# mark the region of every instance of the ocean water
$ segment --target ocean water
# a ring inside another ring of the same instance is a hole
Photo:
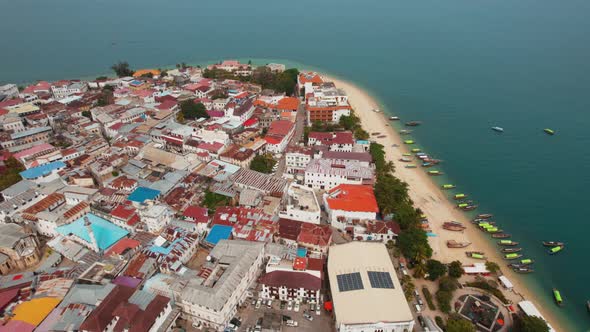
[[[413,137],[430,153],[445,161],[443,168],[450,180],[478,201],[482,211],[493,212],[501,226],[523,244],[527,255],[535,259],[535,274],[527,277],[544,298],[544,305],[572,325],[567,330],[582,331],[590,329],[590,318],[584,303],[590,298],[590,270],[588,255],[590,176],[590,83],[589,2],[581,0],[561,1],[506,0],[488,1],[458,0],[454,1],[348,0],[299,1],[290,3],[266,0],[243,1],[147,0],[47,1],[4,1],[0,15],[0,31],[4,31],[0,56],[0,82],[24,82],[82,77],[107,73],[114,62],[125,59],[135,68],[164,66],[182,62],[201,63],[229,58],[269,60],[286,59],[321,69],[360,84],[381,100],[385,110],[404,118],[424,121]],[[539,243],[543,240],[560,240],[568,243],[565,251],[550,258]],[[555,307],[550,297],[553,286],[561,289],[566,304],[564,308]],[[504,126],[504,134],[492,133],[490,126]],[[542,132],[542,128],[554,128],[556,136],[548,136]]]

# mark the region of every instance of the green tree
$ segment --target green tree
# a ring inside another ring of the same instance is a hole
[[[360,128],[355,129],[354,134],[355,138],[359,140],[366,140],[370,138],[369,133],[362,128],[358,127]]]
[[[500,266],[496,263],[491,261],[487,261],[485,264],[487,270],[494,274],[498,272],[500,270]]]
[[[464,274],[464,270],[462,267],[462,263],[459,261],[454,261],[450,263],[448,267],[448,275],[454,278],[459,278]]]
[[[82,111],[81,115],[90,119],[92,119],[92,116],[90,111]]]
[[[522,317],[515,318],[514,325],[514,332],[549,332],[549,328],[546,322],[542,319],[536,316],[526,316]]]
[[[441,277],[445,275],[447,271],[447,267],[444,264],[437,260],[431,259],[429,259],[426,263],[426,268],[428,275],[428,279],[432,281],[434,281]]]
[[[452,292],[442,290],[438,290],[436,294],[436,299],[440,310],[445,313],[449,313],[451,310],[451,303],[453,295]]]
[[[457,315],[451,315],[447,321],[446,327],[446,331],[449,332],[476,332],[476,327],[469,321]]]
[[[415,285],[412,281],[408,282],[402,286],[406,300],[409,302],[413,300],[414,298]]]
[[[453,278],[448,276],[444,276],[439,279],[439,289],[445,291],[454,292],[458,287],[457,281]]]
[[[115,72],[118,77],[124,77],[131,76],[135,73],[134,72],[130,67],[128,63],[123,61],[121,61],[111,66],[111,69]]]
[[[5,162],[6,169],[0,176],[0,190],[3,190],[7,188],[20,181],[22,178],[19,173],[25,169],[14,157],[9,157]]]
[[[266,154],[262,155],[258,155],[254,157],[250,165],[250,169],[263,173],[269,174],[272,173],[272,169],[276,162],[272,157],[270,154]]]
[[[112,176],[116,177],[119,176],[119,172],[115,170],[116,171],[112,171]]]
[[[432,249],[430,248],[426,234],[424,230],[417,228],[411,228],[402,232],[398,237],[398,245],[403,255],[408,258],[412,259],[416,259],[421,257],[425,257],[427,258],[432,256]]]
[[[205,106],[201,103],[196,103],[191,99],[183,101],[180,105],[181,111],[185,119],[210,118],[208,114],[207,114]]]
[[[216,208],[220,206],[224,206],[228,205],[229,201],[229,197],[214,193],[208,190],[206,190],[202,205],[208,208],[211,213],[215,211]]]

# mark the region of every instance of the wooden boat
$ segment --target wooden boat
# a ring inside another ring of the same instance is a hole
[[[519,268],[513,268],[513,271],[517,273],[525,274],[534,272],[535,271],[531,268],[527,267],[521,267]]]
[[[549,247],[564,246],[564,244],[563,242],[553,241],[543,241],[543,246]]]
[[[406,122],[405,125],[408,126],[413,127],[418,126],[422,124],[420,121],[408,121],[410,122]]]
[[[395,116],[392,116],[388,119],[394,121],[400,120],[399,117]]]
[[[511,234],[503,233],[495,233],[497,234],[492,234],[492,238],[504,239],[512,237],[511,236]]]
[[[555,131],[551,129],[547,128],[545,128],[544,131],[546,133],[549,135],[554,135],[555,133]]]
[[[564,246],[557,246],[550,248],[548,252],[550,255],[554,255],[558,253],[563,250]]]
[[[379,132],[375,132],[371,133],[372,136],[376,136],[382,134]]]
[[[522,248],[504,248],[500,250],[502,251],[500,252],[505,253],[513,253],[522,251]]]
[[[563,300],[561,295],[558,289],[554,288],[553,289],[553,294],[556,304],[561,307],[562,305],[563,307]]]
[[[450,248],[464,248],[470,245],[472,243],[470,242],[460,242],[453,240],[448,240],[447,243],[447,247]]]
[[[410,151],[413,153],[417,153],[421,152],[421,149],[417,148],[415,148]]]
[[[466,227],[460,223],[454,222],[446,222],[444,223],[443,224],[443,229],[451,231],[462,231],[466,229]]]
[[[472,221],[472,223],[476,223],[487,222],[491,224],[496,224],[488,219],[476,218],[475,217]]]
[[[378,109],[373,109],[374,112],[378,113],[382,112]]]
[[[399,161],[404,162],[411,162],[411,159],[410,158],[402,157],[404,158],[400,158]]]
[[[501,240],[497,242],[498,245],[503,246],[516,246],[520,243],[510,240]]]
[[[478,206],[476,205],[469,205],[465,207],[460,208],[464,211],[471,211],[477,209]]]
[[[426,168],[435,166],[437,165],[429,162],[423,162],[422,165],[422,167]]]
[[[414,168],[418,167],[414,164],[409,164],[404,167],[406,168]]]
[[[377,136],[377,138],[385,138],[388,136],[384,135],[381,135]]]
[[[469,251],[467,252],[466,253],[467,257],[478,259],[486,259],[486,258],[483,252]]]
[[[515,268],[523,268],[528,267],[528,264],[514,263],[509,263],[511,264],[507,264],[507,266],[514,269]]]
[[[519,264],[526,265],[530,265],[534,264],[534,260],[532,259],[527,258],[525,259],[520,260]]]
[[[443,172],[436,170],[431,170],[433,171],[428,171],[428,174],[432,176],[439,176],[444,174]]]
[[[524,255],[516,253],[510,253],[505,255],[504,254],[504,258],[508,260],[512,260],[520,258]]]
[[[491,214],[479,214],[475,217],[481,219],[489,219],[493,217],[493,215]]]
[[[449,190],[447,189],[452,189],[456,188],[456,186],[452,184],[444,184],[440,187],[442,187],[442,189]]]
[[[466,194],[460,193],[458,194],[456,194],[452,197],[456,200],[464,199],[468,197]]]
[[[505,130],[501,127],[500,127],[494,126],[496,127],[491,127],[491,129],[497,132],[502,132]]]

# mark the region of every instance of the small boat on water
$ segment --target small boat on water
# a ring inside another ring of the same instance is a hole
[[[496,227],[488,227],[483,229],[484,230],[488,233],[502,233],[503,231],[503,230]]]
[[[456,186],[452,184],[443,184],[442,187],[442,189],[452,189],[456,188]]]
[[[485,222],[493,224],[495,223],[491,221],[488,220],[490,219],[474,218],[472,221],[472,223],[480,223]]]
[[[515,253],[509,253],[504,256],[504,258],[508,260],[512,260],[520,258],[524,255],[516,253]]]
[[[413,153],[417,153],[421,152],[421,149],[417,148],[415,148],[410,151]]]
[[[493,217],[493,215],[491,214],[479,214],[475,217],[481,219],[489,219]]]
[[[528,259],[528,258],[526,259],[521,259],[519,263],[523,265],[530,265],[534,263],[534,260],[532,259]]]
[[[554,135],[555,133],[555,131],[551,129],[547,128],[545,128],[544,131],[546,133],[549,135]]]
[[[467,257],[478,259],[486,259],[486,258],[483,252],[469,251],[467,252],[466,253]]]
[[[518,268],[513,268],[513,271],[517,273],[525,274],[534,272],[534,269],[527,267],[522,267]]]
[[[420,121],[408,121],[410,122],[406,122],[405,125],[408,126],[413,127],[418,126],[422,124]]]
[[[500,127],[494,126],[496,127],[491,127],[491,129],[497,132],[504,132],[504,129],[501,127]]]
[[[432,176],[439,176],[444,174],[443,172],[436,170],[430,170],[432,171],[428,171],[428,174]]]
[[[450,248],[464,248],[470,245],[472,243],[470,242],[460,242],[453,240],[448,240],[447,243],[447,247]]]
[[[406,135],[412,133],[412,131],[410,130],[401,130],[398,132],[402,135]]]
[[[477,209],[478,206],[476,205],[467,205],[469,206],[462,207],[460,208],[464,211],[472,211],[476,209]]]
[[[453,221],[451,222],[447,222],[443,223],[443,229],[451,231],[462,231],[466,229],[466,226],[465,226],[461,223]]]
[[[556,254],[563,250],[564,246],[558,246],[554,247],[550,248],[548,252],[551,256],[552,255]]]
[[[492,238],[504,239],[512,237],[511,236],[511,234],[503,233],[495,233],[497,234],[492,234]]]
[[[412,140],[405,140],[404,143],[410,145],[416,143]]]
[[[504,248],[500,250],[502,251],[500,252],[507,253],[513,253],[522,251],[522,248]]]
[[[459,194],[455,194],[454,197],[455,201],[456,200],[464,199],[468,197],[466,194],[460,193]]]
[[[553,293],[556,304],[561,307],[562,305],[563,307],[563,300],[559,290],[555,288],[553,288]]]
[[[406,157],[410,157],[413,155],[410,153],[403,153],[402,156]]]
[[[590,312],[590,301],[589,299],[586,303],[587,310]]]
[[[422,165],[422,167],[426,168],[435,166],[437,165],[429,162],[423,162]]]
[[[529,267],[528,264],[512,263],[508,264],[507,265],[507,266],[514,269],[515,268],[522,268]]]
[[[563,242],[553,241],[543,241],[543,246],[548,247],[564,246],[564,244]]]
[[[389,120],[394,121],[400,120],[400,118],[396,116],[391,116],[389,119]]]
[[[501,240],[497,242],[498,245],[503,246],[516,246],[520,243],[515,241],[509,240]]]
[[[404,168],[416,168],[418,167],[414,164],[409,164],[404,166],[406,167]]]
[[[403,157],[399,159],[399,161],[404,162],[411,162],[411,159],[406,157]]]

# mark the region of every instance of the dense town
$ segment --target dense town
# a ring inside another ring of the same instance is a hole
[[[414,234],[408,222],[380,199],[384,189],[376,182],[389,180],[379,146],[371,142],[371,136],[359,126],[345,91],[316,72],[303,72],[273,63],[258,67],[228,59],[205,67],[178,64],[175,69],[145,69],[134,71],[124,62],[112,66],[117,75],[89,80],[40,81],[27,86],[8,84],[0,87],[1,200],[0,205],[0,332],[9,331],[368,331],[442,331],[431,318],[419,314],[432,308],[432,282],[419,289],[408,274],[404,255],[423,248],[397,248],[399,234]],[[455,267],[455,274],[490,275],[494,266],[479,263]],[[510,318],[497,308],[493,316],[482,331],[501,331]],[[465,293],[461,303],[484,312],[485,300]],[[448,269],[429,262],[429,273]],[[427,242],[423,229],[414,243]]]

